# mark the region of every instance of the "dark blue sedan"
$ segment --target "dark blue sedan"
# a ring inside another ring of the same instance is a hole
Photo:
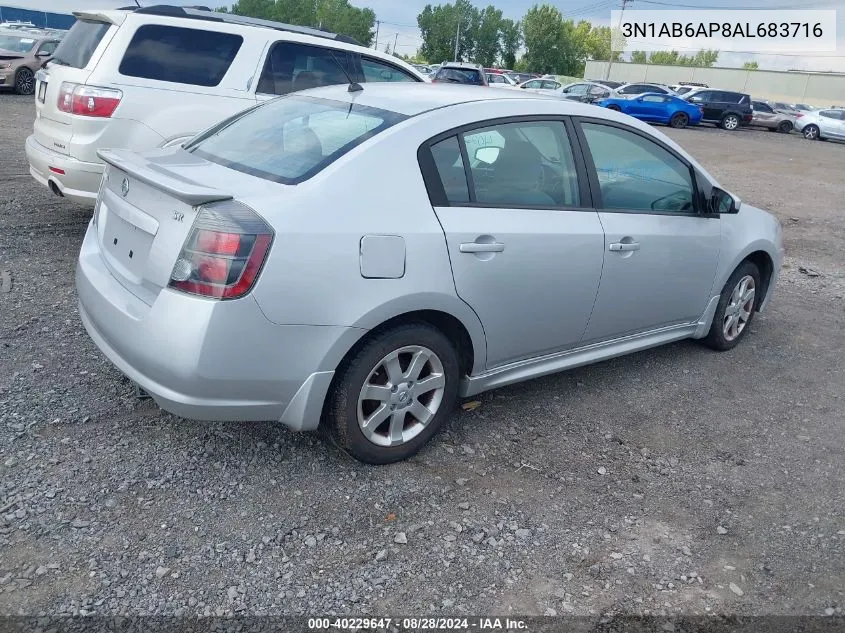
[[[674,128],[683,128],[689,125],[697,125],[702,117],[702,110],[697,106],[679,97],[671,95],[654,93],[646,93],[633,98],[609,98],[596,102],[597,105],[621,112],[647,122],[666,124]]]

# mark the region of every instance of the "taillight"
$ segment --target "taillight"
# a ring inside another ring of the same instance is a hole
[[[123,95],[120,90],[82,85],[69,82],[63,82],[60,87],[57,106],[60,111],[83,116],[109,118],[118,106]]]
[[[253,286],[268,254],[273,237],[273,232],[266,222],[247,206],[231,200],[202,206],[172,271],[169,287],[192,294],[221,299],[234,299],[246,295]]]

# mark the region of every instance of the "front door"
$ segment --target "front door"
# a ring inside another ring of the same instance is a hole
[[[722,108],[716,100],[716,91],[699,91],[691,96],[688,100],[693,103],[702,107],[703,119],[709,121],[715,121],[720,120],[722,112]]]
[[[699,200],[690,166],[677,155],[643,134],[621,125],[584,121],[581,125],[588,150],[586,157],[589,171],[595,170],[600,191],[599,214],[605,232],[604,265],[598,296],[584,338],[585,343],[610,339],[663,327],[694,322],[703,314],[710,298],[720,249],[721,231],[719,218],[706,216],[698,212]]]
[[[602,227],[595,209],[590,208],[583,179],[578,177],[566,127],[561,120],[530,120],[472,128],[434,143],[429,150],[440,179],[431,200],[445,234],[457,293],[474,310],[483,324],[487,342],[487,367],[493,367],[575,346],[583,336],[601,276],[604,242]]]

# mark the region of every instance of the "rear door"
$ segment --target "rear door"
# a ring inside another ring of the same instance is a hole
[[[700,213],[701,201],[691,166],[683,158],[651,136],[623,125],[602,120],[584,119],[579,123],[588,171],[592,179],[593,195],[605,233],[605,255],[600,287],[584,338],[584,343],[597,342],[661,328],[693,323],[702,315],[709,301],[719,256],[721,237],[721,219]]]
[[[629,113],[643,120],[652,121],[664,120],[666,117],[666,103],[667,97],[654,94],[648,94],[634,99],[629,109]]]
[[[756,101],[752,103],[753,113],[752,124],[768,127],[775,127],[777,117],[773,109],[767,104]]]
[[[47,66],[36,73],[36,118],[34,126],[34,135],[38,143],[50,150],[65,154],[70,154],[70,145],[73,134],[73,115],[59,110],[58,101],[61,84],[65,81],[84,85],[118,28],[123,16],[112,12],[101,14],[81,14],[56,49],[52,59]]]
[[[716,91],[708,90],[704,90],[696,92],[688,98],[688,101],[702,107],[703,115],[703,119],[709,121],[718,121],[721,117],[722,110],[716,98]]]
[[[845,110],[827,110],[819,112],[819,121],[823,136],[837,138],[845,138]]]
[[[581,162],[576,162],[565,121],[532,117],[478,125],[433,140],[421,161],[435,211],[445,233],[457,294],[479,315],[487,340],[487,366],[492,367],[554,352],[579,344],[589,317],[601,274],[604,238],[598,215],[591,205]]]

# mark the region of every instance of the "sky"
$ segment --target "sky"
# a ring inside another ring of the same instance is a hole
[[[741,66],[744,61],[755,59],[761,68],[776,70],[800,69],[821,71],[830,70],[845,72],[845,0],[803,0],[791,3],[785,0],[686,0],[649,0],[629,0],[629,9],[685,8],[777,9],[794,8],[837,9],[837,51],[833,53],[816,53],[803,55],[792,52],[783,55],[761,54],[721,53],[716,66]],[[414,54],[422,42],[415,19],[427,3],[438,4],[438,0],[349,0],[354,6],[373,8],[380,23],[378,31],[378,48],[383,49],[389,43],[392,50],[395,42],[397,53]],[[610,25],[610,11],[620,7],[621,0],[548,0],[567,17],[577,20],[585,19],[600,25]],[[134,0],[0,0],[0,3],[47,11],[66,13],[79,8],[115,7],[129,4]],[[504,16],[516,20],[520,19],[528,9],[541,0],[478,0],[473,3],[480,8],[492,4],[503,11]],[[230,0],[168,0],[176,4],[228,4]],[[155,4],[157,0],[138,0],[143,4]],[[688,54],[695,51],[679,51]]]

